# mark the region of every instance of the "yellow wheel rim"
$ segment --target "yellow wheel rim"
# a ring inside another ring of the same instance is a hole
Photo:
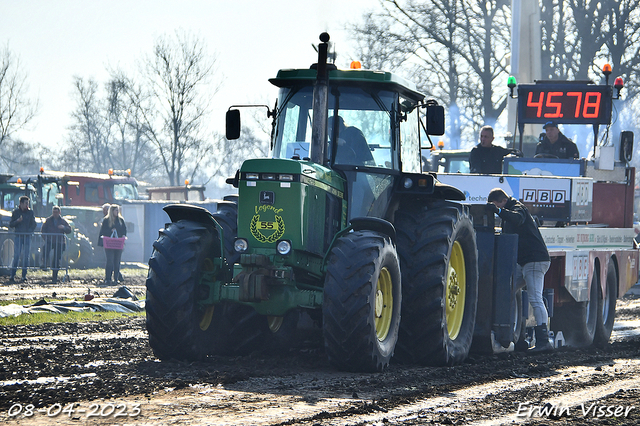
[[[207,307],[207,308],[200,321],[199,326],[202,331],[206,331],[211,324],[213,314],[214,310],[214,305]],[[213,261],[209,258],[205,258],[203,264],[203,271],[213,271],[214,267]]]
[[[466,274],[464,256],[460,243],[457,240],[453,245],[448,267],[448,271],[446,279],[446,317],[447,329],[450,339],[455,340],[459,334],[462,324],[464,313],[466,293]]]
[[[385,266],[381,271],[377,281],[375,299],[375,325],[377,337],[379,341],[383,341],[388,336],[393,314],[393,284],[390,273]]]
[[[209,327],[211,324],[213,314],[214,310],[214,305],[208,306],[199,324],[199,326],[202,331],[206,331]]]
[[[267,319],[268,322],[268,326],[271,332],[275,333],[279,330],[283,323],[283,317],[281,316],[268,316]]]

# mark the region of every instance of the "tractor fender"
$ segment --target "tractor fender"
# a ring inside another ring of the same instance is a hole
[[[396,232],[395,228],[392,223],[380,218],[370,217],[357,217],[350,220],[351,229],[355,231],[365,230],[369,230],[377,232],[387,236],[391,239],[395,245],[396,239]]]
[[[172,222],[177,222],[181,220],[188,220],[206,225],[219,227],[212,215],[207,209],[197,206],[186,204],[171,204],[164,207],[163,209],[168,215]]]
[[[436,180],[435,182],[433,196],[435,198],[457,201],[462,201],[466,200],[466,196],[462,191],[457,188],[447,184],[441,182]]]

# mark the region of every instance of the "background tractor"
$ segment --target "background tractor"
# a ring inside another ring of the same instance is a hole
[[[320,324],[329,361],[341,369],[353,371],[379,371],[389,364],[392,355],[405,362],[435,365],[451,365],[463,361],[469,352],[474,332],[478,291],[478,253],[472,218],[461,191],[437,181],[435,174],[421,173],[421,134],[441,135],[444,131],[444,109],[415,90],[415,85],[391,73],[358,69],[340,70],[326,62],[328,34],[322,34],[318,62],[309,69],[281,70],[270,82],[281,89],[275,108],[268,113],[273,119],[272,158],[246,160],[230,183],[239,190],[237,200],[220,203],[216,213],[184,204],[166,206],[170,220],[155,242],[147,282],[147,326],[151,348],[160,359],[198,359],[209,354],[240,354],[289,342],[304,319]],[[230,109],[227,115],[227,139],[240,137],[240,110]]]

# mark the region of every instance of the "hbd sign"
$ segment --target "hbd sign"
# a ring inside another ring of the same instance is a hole
[[[542,204],[547,205],[560,204],[564,204],[567,198],[566,195],[567,195],[565,190],[534,189],[523,189],[522,201],[525,203]]]

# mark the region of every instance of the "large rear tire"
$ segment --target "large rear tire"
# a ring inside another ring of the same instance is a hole
[[[395,221],[402,274],[403,290],[402,319],[396,356],[403,362],[427,365],[452,365],[462,362],[468,355],[473,336],[477,306],[478,260],[475,234],[470,216],[463,206],[451,202],[439,201],[422,208],[408,207],[397,210]]]
[[[70,257],[69,262],[69,266],[76,269],[85,269],[91,267],[94,261],[94,248],[88,237],[83,234],[78,232],[76,235],[76,242],[70,242],[70,244],[77,243],[77,249],[70,252]]]
[[[324,292],[323,311],[323,331],[325,346],[330,362],[341,370],[368,372],[382,371],[389,363],[394,351],[398,336],[402,298],[400,270],[396,250],[389,238],[371,231],[358,231],[347,234],[339,239],[332,249],[329,257]]]
[[[607,271],[605,291],[603,295],[598,298],[598,310],[594,340],[594,345],[603,345],[608,343],[612,332],[615,319],[618,282],[618,277],[615,266],[611,260]]]
[[[209,353],[210,334],[200,328],[201,323],[206,330],[211,328],[216,308],[210,307],[206,308],[198,304],[198,285],[200,278],[204,272],[213,268],[210,256],[215,250],[215,232],[212,228],[196,222],[183,220],[170,224],[160,231],[160,236],[153,245],[154,250],[149,261],[149,271],[146,283],[146,325],[148,332],[150,345],[155,355],[160,359],[199,360]]]
[[[590,296],[589,300],[581,302],[575,302],[555,309],[553,320],[551,324],[551,329],[555,331],[562,331],[567,345],[575,347],[588,347],[594,342],[598,313],[599,275],[596,268],[594,268],[590,291]]]

